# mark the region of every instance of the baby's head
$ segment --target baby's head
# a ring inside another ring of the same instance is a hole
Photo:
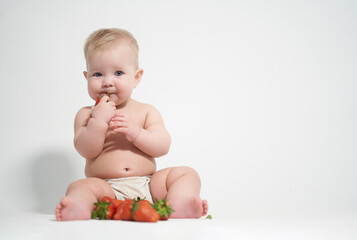
[[[129,45],[133,52],[135,60],[135,68],[137,69],[139,65],[138,62],[138,55],[139,49],[138,44],[136,40],[131,33],[125,30],[116,28],[110,28],[104,29],[104,28],[96,31],[91,34],[87,39],[85,44],[84,49],[85,58],[87,63],[90,56],[94,53],[105,49],[109,47],[113,46],[113,44],[121,43],[125,43]]]
[[[143,74],[143,70],[138,68],[138,44],[132,34],[124,30],[112,28],[113,29],[100,29],[92,33],[87,40],[84,49],[84,53],[86,58],[87,70],[83,72],[88,84],[88,91],[91,98],[95,100],[104,95],[108,95],[113,102],[118,106],[126,102],[131,96],[132,91],[139,83]]]

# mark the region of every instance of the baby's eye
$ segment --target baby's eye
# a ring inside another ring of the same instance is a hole
[[[116,76],[120,76],[124,74],[123,73],[122,71],[116,71],[115,74]]]
[[[93,76],[96,77],[101,77],[103,75],[101,73],[97,72],[98,73],[94,73]]]

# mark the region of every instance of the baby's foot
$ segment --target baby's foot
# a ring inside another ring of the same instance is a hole
[[[83,202],[74,198],[69,197],[66,197],[62,198],[61,202],[57,204],[55,212],[57,221],[79,220],[85,220],[90,219],[91,215],[91,211],[89,210],[87,205]]]
[[[201,198],[200,197],[196,197],[186,201],[186,202],[178,200],[173,204],[173,208],[175,211],[171,216],[171,218],[199,218],[207,214],[208,209],[208,205],[206,200],[201,200]]]
[[[208,210],[208,205],[207,200],[203,200],[202,202],[203,212],[202,216],[205,216],[207,214]]]

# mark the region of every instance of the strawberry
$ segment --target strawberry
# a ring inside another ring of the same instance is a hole
[[[113,199],[111,199],[112,204],[115,206],[116,209],[120,204],[124,202],[123,200]]]
[[[92,219],[101,219],[99,220],[105,219],[109,220],[113,218],[113,214],[114,215],[116,210],[116,206],[114,202],[110,197],[106,196],[104,196],[93,205],[95,205],[95,209],[92,213]]]
[[[116,208],[115,215],[114,213],[113,219],[116,220],[125,220],[129,221],[132,220],[131,211],[133,200],[129,199],[125,199],[127,200],[117,200],[119,204],[118,205]]]
[[[123,204],[120,204],[116,209],[115,214],[113,216],[113,220],[121,220],[121,214],[123,210],[123,207],[120,206]]]
[[[141,222],[157,222],[160,218],[160,216],[153,207],[144,200],[138,201],[134,200],[133,204],[132,205],[132,216],[133,220]]]
[[[115,214],[116,210],[115,205],[111,203],[110,204],[108,207],[108,210],[106,215],[106,219],[108,220],[112,219],[114,214]]]
[[[172,212],[174,211],[167,201],[164,199],[160,201],[155,200],[155,204],[152,204],[148,201],[143,199],[137,198],[132,200],[130,199],[123,200],[113,199],[107,196],[106,196],[94,203],[95,209],[92,213],[92,219],[107,219],[122,220],[131,221],[131,220],[143,222],[156,222],[159,220],[167,220]]]
[[[139,203],[143,203],[151,205],[151,204],[148,200],[142,199],[139,197],[135,198],[137,199],[132,199],[138,202]]]
[[[172,207],[171,207],[169,203],[166,199],[163,199],[159,201],[157,200],[156,199],[155,204],[152,205],[155,210],[157,211],[160,216],[160,220],[167,220],[169,217],[174,211]]]
[[[106,214],[106,219],[108,220],[112,219],[114,214],[116,210],[116,206],[114,202],[114,199],[109,198],[111,197],[105,196],[100,200],[108,203],[110,203],[108,207],[108,210]]]
[[[109,204],[112,200],[110,197],[106,196],[102,197],[100,200],[105,202],[109,202]]]
[[[95,106],[98,104],[103,96],[99,96],[96,101],[95,104]],[[109,97],[110,97],[110,94],[109,93],[105,94]]]
[[[128,202],[125,202],[119,205],[118,209],[120,212],[120,219],[123,220],[131,221],[132,219],[132,203]]]
[[[101,98],[100,96],[96,101],[95,104],[95,106],[100,102]]]

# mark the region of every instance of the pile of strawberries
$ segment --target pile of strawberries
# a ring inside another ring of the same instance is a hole
[[[156,201],[152,205],[149,201],[138,198],[136,199],[128,199],[124,200],[112,199],[106,196],[94,203],[95,207],[91,217],[92,219],[121,220],[131,221],[148,222],[156,222],[160,220],[167,220],[174,211],[167,201],[164,199],[160,201]]]

